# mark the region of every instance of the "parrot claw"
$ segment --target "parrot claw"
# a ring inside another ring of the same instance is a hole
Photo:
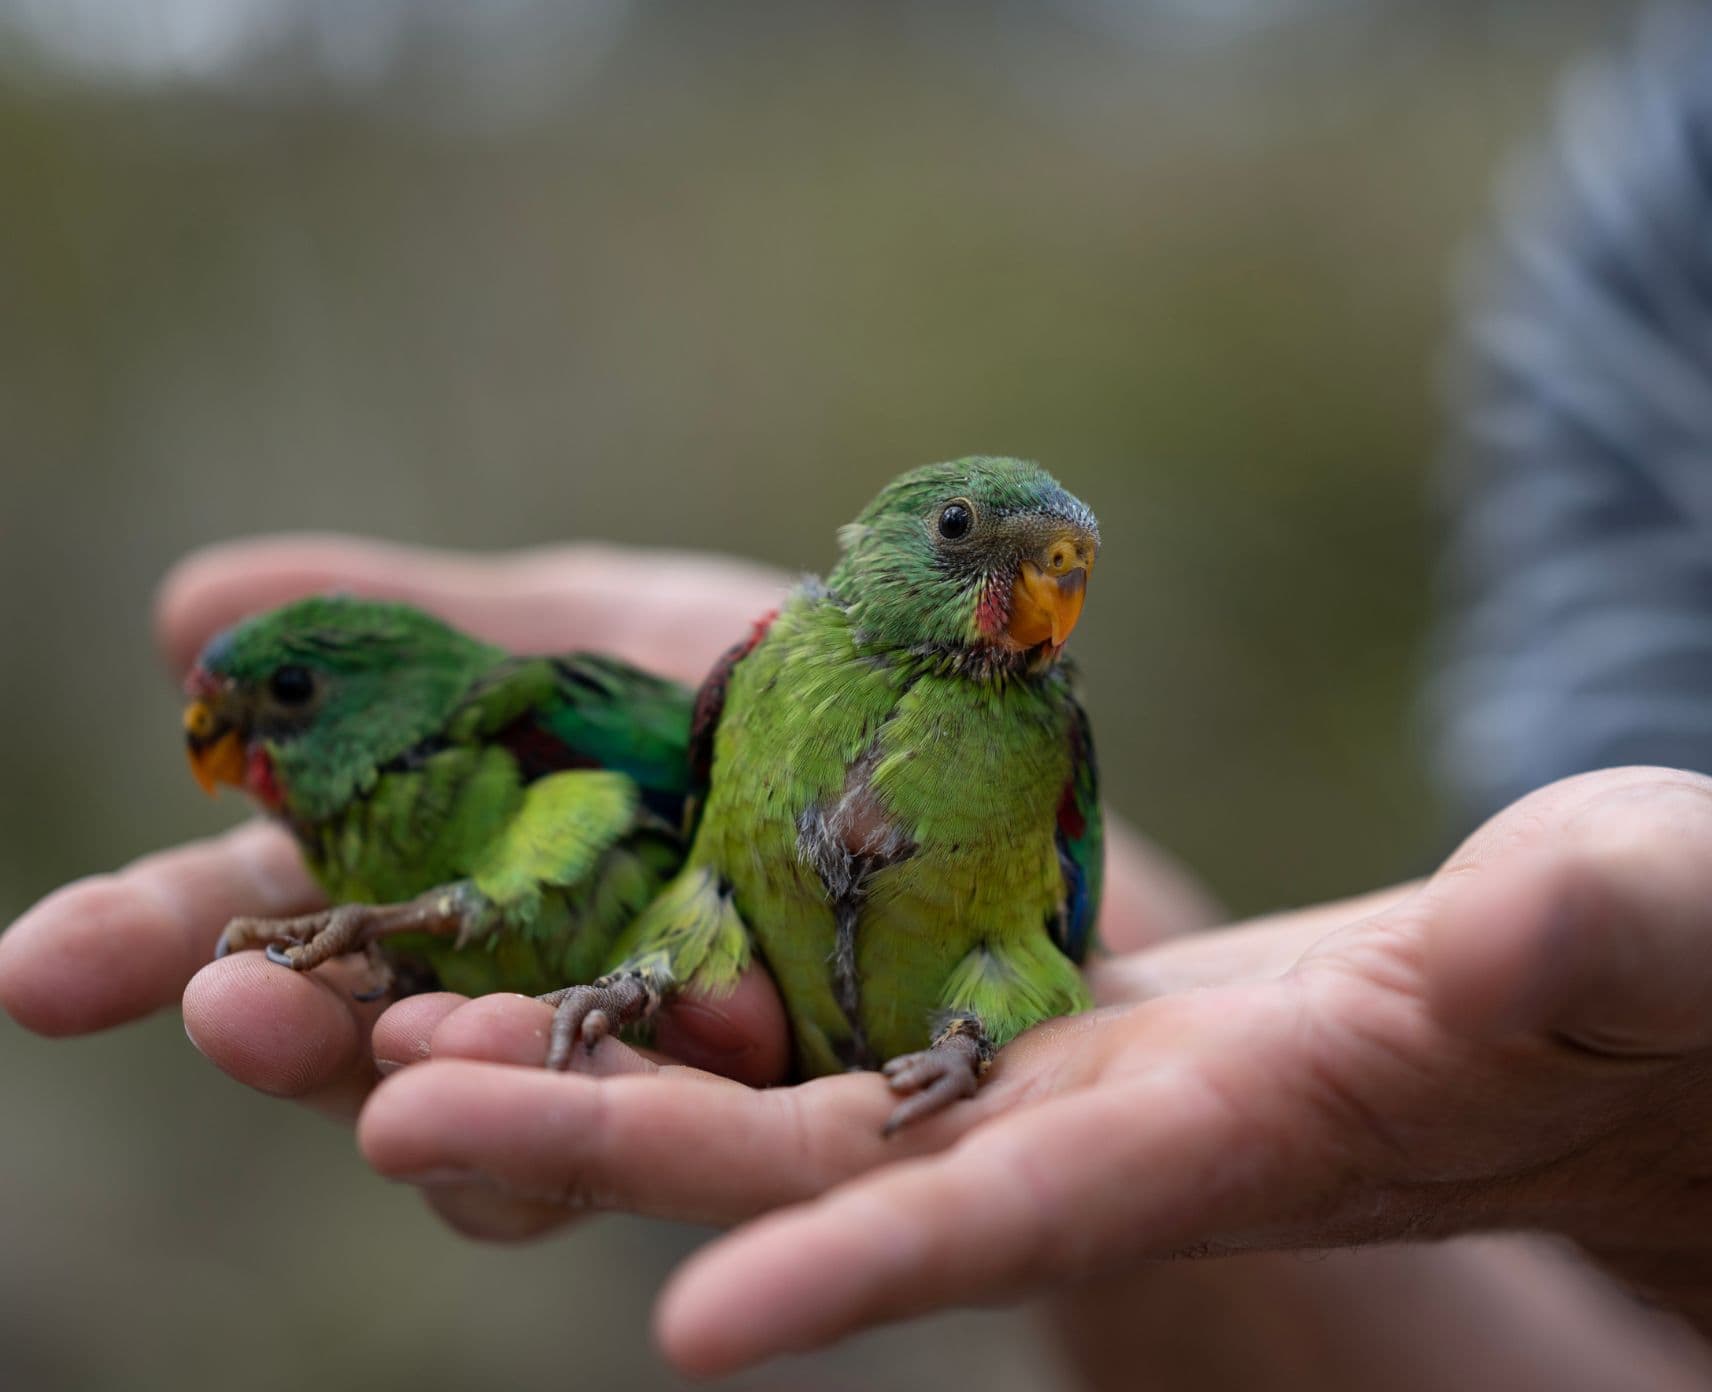
[[[297,917],[277,919],[246,917],[233,918],[217,940],[215,958],[223,958],[234,951],[261,948],[270,962],[302,972],[332,957],[355,949],[366,925],[367,906],[345,906]]]
[[[590,1054],[602,1038],[627,1026],[647,1019],[658,1009],[662,999],[651,971],[620,971],[598,979],[592,984],[567,987],[536,998],[555,1007],[545,1064],[549,1070],[564,1071],[569,1067],[579,1036]]]
[[[882,1134],[888,1138],[912,1122],[943,1110],[955,1102],[974,1095],[995,1054],[978,1017],[963,1015],[952,1018],[928,1049],[889,1060],[882,1069],[893,1092],[903,1097],[884,1125]]]
[[[306,940],[306,936],[301,930],[302,926],[321,917],[317,915],[309,918],[287,918],[275,919],[240,916],[230,920],[218,938],[213,955],[217,961],[235,952],[262,948],[269,960],[287,966],[294,965],[283,952],[279,944],[296,945]]]

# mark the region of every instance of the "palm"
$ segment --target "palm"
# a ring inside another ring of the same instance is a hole
[[[524,1003],[481,1001],[467,1027],[444,1026],[435,1053],[466,1056],[411,1071],[379,1091],[360,1129],[369,1159],[386,1173],[454,1172],[528,1199],[604,1204],[730,1224],[787,1204],[697,1255],[664,1298],[661,1334],[681,1365],[710,1373],[898,1315],[1016,1292],[1140,1259],[1179,1253],[1372,1242],[1491,1226],[1552,1228],[1578,1237],[1642,1278],[1677,1252],[1685,1201],[1703,1210],[1708,1024],[1704,909],[1712,808],[1705,780],[1639,769],[1558,784],[1489,826],[1431,883],[1360,905],[1316,910],[1119,959],[1102,974],[1103,1010],[1039,1027],[1006,1049],[984,1093],[896,1142],[879,1139],[887,1091],[873,1076],[853,1075],[760,1093],[678,1068],[652,1077],[554,1079],[493,1063],[526,1061],[537,1027]]]

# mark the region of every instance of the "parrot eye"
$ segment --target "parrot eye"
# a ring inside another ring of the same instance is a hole
[[[269,680],[269,691],[273,699],[281,705],[294,706],[304,704],[314,694],[315,682],[313,674],[303,666],[293,664],[279,667],[272,674]]]
[[[974,515],[971,506],[961,501],[954,501],[943,507],[938,520],[939,535],[948,540],[957,540],[967,535],[974,523]]]

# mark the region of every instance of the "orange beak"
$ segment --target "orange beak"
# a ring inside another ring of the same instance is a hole
[[[1079,620],[1094,557],[1091,541],[1078,533],[1068,532],[1055,539],[1035,558],[1021,562],[1011,595],[1011,613],[1006,633],[1024,650],[1048,642],[1054,651],[1063,646]]]
[[[219,782],[242,787],[246,759],[242,740],[235,729],[221,727],[218,718],[206,702],[197,699],[186,708],[183,719],[187,742],[187,753],[193,776],[206,794],[215,795]]]

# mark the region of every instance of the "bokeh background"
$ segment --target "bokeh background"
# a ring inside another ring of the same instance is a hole
[[[826,566],[835,527],[900,467],[978,450],[1040,457],[1099,511],[1107,544],[1078,647],[1112,803],[1185,860],[1236,913],[1358,890],[1426,868],[1453,830],[1434,802],[1415,708],[1431,601],[1430,474],[1455,259],[1481,225],[1498,162],[1543,121],[1561,65],[1614,37],[1631,6],[1566,0],[1143,0],[666,4],[626,0],[0,0],[0,923],[60,881],[223,823],[183,772],[174,686],[149,647],[149,588],[175,557],[203,542],[261,529],[332,528],[483,549],[592,537],[738,552],[799,570]],[[648,1299],[698,1233],[617,1219],[521,1252],[466,1246],[357,1164],[346,1132],[228,1083],[163,1018],[85,1042],[47,1044],[0,1020],[0,1386],[44,1387],[675,1385],[645,1348]],[[1054,1387],[1060,1374],[1023,1315],[938,1319],[740,1380],[755,1388]]]

